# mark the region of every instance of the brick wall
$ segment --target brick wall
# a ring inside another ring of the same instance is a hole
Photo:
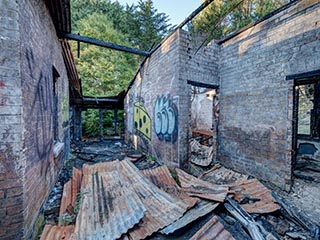
[[[190,111],[191,105],[190,100],[191,86],[187,84],[188,80],[204,83],[219,84],[218,71],[218,58],[219,46],[214,43],[201,49],[196,52],[188,33],[182,30],[178,30],[166,40],[162,42],[161,46],[148,58],[139,71],[132,86],[125,99],[126,119],[126,140],[130,142],[139,149],[144,151],[155,157],[161,162],[173,167],[188,168],[188,141],[190,130]],[[151,128],[150,135],[145,132],[145,126],[140,127],[139,119],[143,119],[144,114],[150,121],[149,128]],[[212,108],[207,111],[212,115]]]
[[[32,231],[32,227],[36,219],[39,209],[48,195],[51,188],[56,180],[57,175],[62,165],[61,157],[54,158],[54,138],[53,134],[54,130],[53,113],[54,96],[53,91],[54,78],[53,67],[59,75],[56,79],[56,86],[58,114],[58,137],[57,141],[65,144],[65,149],[64,154],[66,154],[69,145],[68,102],[68,80],[66,70],[63,59],[61,46],[48,10],[43,1],[39,0],[34,1],[24,0],[20,6],[20,19],[23,19],[20,26],[21,32],[21,67],[23,107],[23,120],[24,134],[23,149],[25,165],[24,194],[24,218],[25,236],[29,236]]]
[[[179,146],[182,140],[180,128],[181,128],[181,95],[179,91],[179,32],[176,32],[165,41],[161,45],[146,61],[140,69],[132,87],[128,93],[125,100],[126,118],[126,130],[127,128],[126,140],[130,142],[137,147],[155,157],[161,162],[175,167],[180,166],[179,150]]]
[[[219,145],[219,157],[221,162],[239,171],[248,173],[265,180],[270,181],[283,188],[288,189],[291,182],[292,124],[293,82],[284,80],[287,75],[300,73],[319,69],[320,63],[320,38],[319,31],[320,11],[319,4],[314,5],[317,1],[299,1],[287,9],[260,23],[221,44],[220,73],[220,94]]]
[[[43,2],[39,0],[33,1],[29,0],[13,1],[0,1],[0,93],[0,211],[0,239],[27,239],[31,236],[34,224],[40,209],[55,181],[63,159],[69,151],[69,136],[68,111],[69,107],[68,80],[61,52],[61,47],[48,11]],[[58,96],[58,140],[64,144],[64,150],[58,157],[54,158],[53,132],[53,67],[61,74],[56,85]]]
[[[22,134],[21,117],[22,111],[20,69],[19,61],[20,57],[19,47],[20,43],[19,22],[19,4],[15,1],[0,1],[0,93],[0,239],[21,239],[23,234],[22,230],[23,222],[23,201],[22,194],[23,184],[21,180],[23,175],[23,165],[20,161],[22,141]]]

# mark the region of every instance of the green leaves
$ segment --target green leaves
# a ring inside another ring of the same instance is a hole
[[[213,39],[220,39],[231,33],[236,31],[249,24],[255,21],[274,10],[287,3],[289,0],[215,0],[202,12],[193,20],[191,25],[189,25],[189,29],[193,34],[198,35],[204,35],[208,42]]]

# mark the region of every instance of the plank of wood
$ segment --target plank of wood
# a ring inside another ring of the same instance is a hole
[[[74,230],[74,225],[64,226],[54,226],[47,224],[46,224],[42,233],[40,240],[65,240],[70,239],[72,234]]]

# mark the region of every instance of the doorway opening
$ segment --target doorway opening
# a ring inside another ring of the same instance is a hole
[[[306,74],[305,76],[301,75],[301,78],[294,78],[294,100],[293,109],[294,107],[293,116],[294,120],[293,135],[293,148],[295,152],[293,162],[293,172],[295,177],[313,181],[320,182],[320,74],[313,74],[315,75]]]
[[[189,139],[190,149],[190,162],[196,166],[209,167],[215,160],[217,156],[217,131],[219,112],[219,90],[218,86],[196,82],[189,81],[190,89],[191,93],[190,100],[191,105],[190,106],[190,135]]]

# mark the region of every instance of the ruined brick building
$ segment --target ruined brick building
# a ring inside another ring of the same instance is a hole
[[[124,103],[126,119],[126,140],[169,166],[189,169],[189,139],[193,130],[200,129],[212,132],[216,159],[226,166],[271,182],[284,189],[290,189],[296,153],[311,150],[311,154],[319,159],[319,106],[318,100],[320,73],[320,4],[318,0],[294,1],[256,23],[220,41],[214,41],[196,52],[191,37],[184,30],[178,29],[169,36],[146,58],[129,87]],[[32,234],[38,214],[54,183],[64,160],[69,152],[70,134],[69,103],[81,96],[81,85],[77,75],[68,43],[57,36],[61,32],[71,32],[69,0],[46,1],[38,0],[0,0],[0,137],[0,239],[28,239]],[[299,131],[298,116],[300,87],[313,90],[308,92],[309,99],[313,99],[309,124],[310,131]],[[86,103],[76,101],[80,108],[73,108],[77,116]],[[77,121],[75,128],[81,128],[81,122]]]
[[[156,158],[172,167],[189,168],[189,152],[188,143],[193,129],[212,130],[216,149],[217,160],[223,164],[241,172],[247,173],[272,183],[284,189],[290,189],[296,153],[303,151],[302,147],[315,149],[311,152],[319,158],[319,111],[320,49],[320,5],[318,0],[294,1],[256,23],[222,40],[212,42],[198,51],[194,48],[192,38],[183,30],[179,29],[164,40],[143,63],[130,87],[125,100],[126,120],[126,139]],[[311,83],[315,90],[312,93],[313,105],[309,106],[312,116],[307,127],[313,131],[301,135],[299,128],[307,126],[297,124],[299,103],[298,88]],[[206,90],[202,99],[194,91],[195,87]],[[211,97],[211,106],[202,101],[209,98],[210,91],[219,93]],[[202,104],[194,106],[197,101]]]

